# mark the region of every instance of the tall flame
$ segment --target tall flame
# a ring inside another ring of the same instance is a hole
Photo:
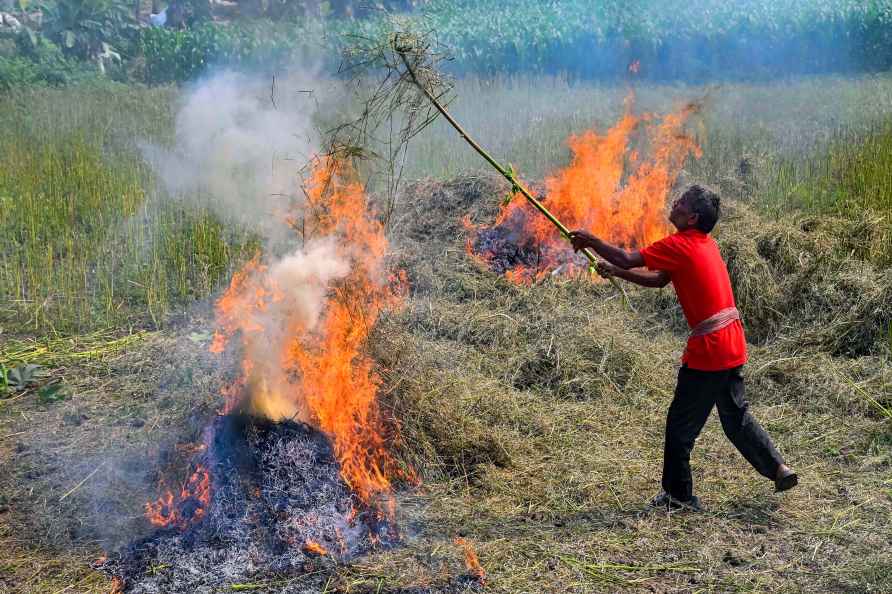
[[[584,229],[613,243],[629,247],[644,246],[666,235],[670,229],[664,217],[668,196],[688,156],[701,157],[701,151],[694,138],[685,132],[685,126],[690,116],[700,108],[694,102],[660,120],[651,114],[634,115],[632,95],[627,98],[625,115],[602,136],[594,130],[571,136],[567,141],[572,153],[571,164],[546,178],[544,195],[541,199],[548,209],[571,230]],[[501,208],[494,225],[475,227],[466,222],[472,232],[468,251],[488,263],[498,255],[483,241],[490,232],[498,231],[518,247],[535,253],[535,257],[529,257],[505,270],[506,276],[515,282],[530,282],[556,270],[572,270],[575,259],[569,246],[550,222],[533,209],[521,195],[517,194]]]
[[[380,381],[363,347],[382,310],[400,303],[402,283],[386,276],[383,265],[387,246],[382,225],[371,214],[362,185],[350,165],[330,157],[317,158],[305,188],[307,200],[302,215],[289,217],[291,227],[302,229],[305,248],[286,258],[267,264],[258,256],[233,277],[229,288],[217,303],[218,330],[210,350],[221,353],[238,333],[243,350],[242,376],[223,392],[227,399],[226,410],[231,410],[246,392],[251,413],[274,420],[296,419],[317,427],[330,437],[345,481],[365,504],[392,506],[391,478],[398,474],[397,465],[387,451],[376,395]]]

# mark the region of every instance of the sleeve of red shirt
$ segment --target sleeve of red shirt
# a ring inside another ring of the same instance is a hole
[[[661,271],[672,272],[677,269],[682,261],[681,253],[678,238],[673,234],[644,248],[640,252],[648,269],[655,271]]]

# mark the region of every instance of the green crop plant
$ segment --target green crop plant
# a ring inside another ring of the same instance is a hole
[[[564,0],[557,2],[519,0],[507,6],[494,0],[470,1],[432,0],[414,13],[401,16],[413,29],[435,31],[439,43],[453,56],[452,67],[459,72],[486,74],[520,72],[569,72],[585,78],[626,78],[630,62],[640,61],[642,77],[654,79],[704,79],[710,76],[764,78],[779,74],[888,69],[892,63],[892,0],[872,0],[857,3],[846,0],[787,0],[738,3],[715,0],[611,2],[591,0]],[[358,38],[377,39],[389,28],[385,15],[364,19],[296,20],[287,22],[243,21],[222,25],[207,23],[182,31],[160,28],[142,29],[139,44],[146,63],[146,80],[151,83],[190,80],[214,65],[272,68],[287,66],[290,59],[312,52],[336,66],[341,49]]]
[[[101,51],[101,44],[106,43],[121,48],[136,31],[136,24],[133,20],[132,11],[133,3],[122,0],[53,0],[39,3],[44,15],[44,24],[41,32],[61,47],[67,54],[81,58],[90,58]]]
[[[201,200],[173,201],[154,189],[157,184],[132,142],[133,137],[161,141],[169,134],[171,90],[141,90],[122,87],[86,87],[75,91],[35,90],[8,94],[9,123],[0,134],[0,297],[4,305],[0,318],[18,332],[55,330],[63,333],[88,331],[126,321],[138,324],[161,325],[172,309],[208,296],[228,274],[257,247],[254,238],[212,215]]]
[[[145,81],[153,84],[183,81],[193,79],[212,67],[230,67],[254,70],[272,70],[285,67],[293,63],[296,58],[309,59],[323,44],[323,31],[316,22],[300,23],[247,22],[223,26],[205,23],[186,30],[176,30],[164,28],[146,28],[141,31],[138,48],[145,59]]]
[[[622,3],[593,0],[564,0],[557,2],[518,0],[508,7],[494,0],[431,0],[412,13],[399,16],[417,30],[435,31],[439,44],[454,58],[451,63],[456,72],[486,74],[566,72],[587,79],[628,79],[628,64],[637,61],[641,67],[638,77],[654,80],[705,80],[711,77],[751,79],[828,72],[882,71],[892,67],[892,0],[824,0],[816,3],[810,0],[756,0],[740,3],[712,0],[640,0]],[[136,27],[132,19],[132,3],[121,0],[78,0],[70,2],[44,1],[45,24],[41,34],[59,46],[68,57],[92,58],[104,42],[115,46],[130,63],[129,76],[153,84],[193,80],[215,66],[275,71],[298,62],[324,62],[336,69],[343,47],[353,45],[357,38],[377,38],[390,27],[387,16],[379,11],[364,19],[319,19],[295,14],[293,19],[238,19],[224,24],[203,20],[192,22],[190,28]],[[0,81],[45,81],[43,72],[24,71],[21,64],[0,64]],[[39,35],[27,28],[28,43],[34,46]],[[64,77],[56,76],[47,82],[67,82]]]

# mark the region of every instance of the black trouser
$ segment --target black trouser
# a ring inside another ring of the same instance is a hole
[[[692,493],[692,479],[689,461],[692,448],[714,405],[718,408],[721,423],[726,435],[751,465],[762,475],[773,480],[783,460],[765,431],[748,411],[748,403],[745,398],[741,367],[720,371],[703,371],[690,369],[685,365],[680,369],[674,398],[670,406],[667,417],[662,485],[663,489],[675,498],[682,501],[690,500]]]

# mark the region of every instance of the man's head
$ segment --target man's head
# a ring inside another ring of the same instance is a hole
[[[696,184],[691,186],[677,199],[673,203],[669,218],[670,222],[680,231],[696,228],[706,233],[711,232],[720,216],[720,200],[719,196],[707,188]]]

